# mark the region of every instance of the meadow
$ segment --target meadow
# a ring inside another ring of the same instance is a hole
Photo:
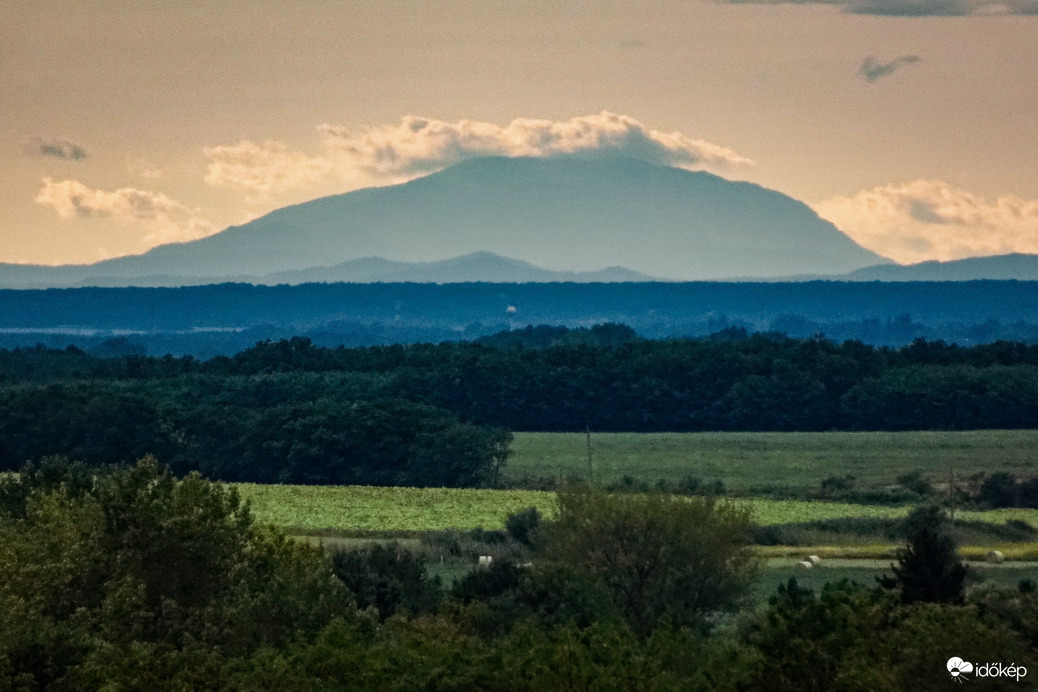
[[[1005,471],[1027,476],[1038,474],[1038,430],[984,430],[976,431],[870,432],[819,432],[591,433],[593,478],[596,484],[618,483],[626,476],[651,485],[661,480],[674,484],[690,476],[709,482],[721,480],[729,490],[745,494],[762,487],[816,488],[828,476],[852,474],[860,487],[894,484],[898,476],[918,469],[934,483],[945,482],[952,473],[960,480],[982,472]],[[588,478],[587,436],[579,433],[515,433],[512,445],[513,453],[502,475],[505,482],[515,484],[534,479]]]

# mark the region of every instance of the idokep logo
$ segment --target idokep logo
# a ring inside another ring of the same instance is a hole
[[[947,660],[946,667],[952,679],[958,683],[969,679],[968,674],[973,674],[978,678],[993,678],[1004,677],[1015,678],[1018,683],[1028,673],[1025,666],[1017,666],[1013,663],[1006,665],[999,663],[974,664],[957,657],[953,657]]]
[[[949,673],[954,681],[959,682],[970,679],[965,674],[972,673],[974,669],[973,664],[965,661],[957,657],[952,657],[947,662],[946,666]]]

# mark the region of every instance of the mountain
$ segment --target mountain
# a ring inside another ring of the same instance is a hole
[[[590,160],[578,159],[487,158],[469,161],[401,185],[355,191],[280,209],[248,223],[196,241],[157,247],[145,254],[86,265],[51,268],[37,274],[47,282],[76,283],[103,276],[110,280],[137,277],[193,277],[207,281],[218,277],[259,276],[376,257],[398,262],[424,262],[488,251],[552,270],[586,271],[621,265],[642,274],[680,280],[808,274],[838,274],[883,262],[883,258],[859,246],[800,201],[750,183],[730,181],[708,173],[657,166],[629,159]],[[7,284],[11,265],[0,267],[0,284]],[[22,280],[33,273],[19,268]]]
[[[468,282],[513,283],[542,282],[640,282],[657,280],[652,277],[617,266],[594,271],[579,272],[546,270],[529,263],[504,257],[488,252],[477,252],[443,261],[415,263],[398,262],[377,258],[364,258],[345,262],[331,266],[279,272],[264,276],[258,283],[269,284],[333,283],[338,282],[364,283],[373,282],[455,283]]]
[[[90,276],[73,281],[57,275],[62,268],[42,267],[35,275],[22,265],[0,265],[0,287],[29,289],[47,287],[169,287],[232,283],[243,283],[259,285],[296,285],[306,283],[456,283],[475,282],[498,283],[563,282],[587,283],[651,282],[659,279],[621,267],[610,267],[595,271],[579,272],[546,270],[528,263],[503,257],[487,252],[479,252],[442,261],[417,263],[399,262],[376,257],[353,260],[330,266],[318,266],[300,270],[288,270],[265,275],[192,276],[157,274],[130,277]],[[5,267],[14,269],[8,274],[4,275]]]
[[[909,265],[883,265],[861,268],[838,278],[842,280],[865,281],[950,281],[1003,280],[1038,281],[1038,255],[1014,253],[1003,255],[971,258],[949,261],[930,261]]]

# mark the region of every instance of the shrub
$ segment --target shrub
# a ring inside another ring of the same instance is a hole
[[[332,570],[353,594],[360,609],[374,607],[383,621],[395,613],[405,613],[411,615],[433,612],[437,609],[441,595],[440,583],[428,577],[424,564],[420,558],[393,541],[388,544],[375,543],[363,549],[335,551],[331,556]]]
[[[706,627],[708,614],[732,607],[747,588],[753,564],[747,547],[751,525],[748,512],[714,498],[698,497],[689,499],[659,494],[638,495],[579,492],[560,493],[558,518],[545,527],[545,550],[549,559],[590,575],[604,586],[614,604],[635,631],[645,636],[665,619],[674,626]]]
[[[532,545],[533,537],[535,533],[541,524],[542,518],[536,507],[530,507],[508,516],[505,522],[505,528],[509,536],[514,540],[524,545],[528,546]]]

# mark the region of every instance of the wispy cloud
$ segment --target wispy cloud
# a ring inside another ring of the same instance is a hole
[[[323,125],[318,128],[323,138],[322,149],[317,155],[294,150],[282,143],[244,141],[234,145],[208,148],[203,151],[210,158],[206,183],[233,188],[261,198],[273,194],[306,188],[333,180],[347,186],[395,182],[430,173],[468,159],[487,156],[531,157],[576,156],[626,156],[658,164],[689,168],[725,169],[754,163],[729,148],[677,132],[654,131],[630,116],[604,112],[562,121],[517,119],[504,126],[468,120],[450,122],[407,115],[398,123],[357,130],[341,126]]]
[[[734,4],[825,4],[841,6],[848,13],[864,15],[911,17],[1002,15],[1038,15],[1038,0],[725,0]]]
[[[916,55],[905,55],[888,62],[879,62],[875,57],[871,56],[866,57],[860,64],[858,74],[864,78],[867,82],[872,83],[890,75],[900,68],[905,65],[921,62],[921,58]]]
[[[52,207],[61,219],[94,218],[106,218],[140,227],[145,234],[143,239],[153,244],[191,240],[210,235],[217,230],[210,222],[198,216],[198,210],[192,209],[161,193],[131,188],[122,188],[112,191],[91,188],[77,180],[56,181],[47,176],[43,181],[34,201],[38,204]]]
[[[255,199],[262,199],[270,195],[307,188],[327,180],[334,171],[335,165],[327,156],[312,156],[291,149],[284,143],[273,141],[261,142],[243,141],[238,144],[206,148],[202,151],[209,159],[205,182],[214,186],[231,188],[245,192]]]
[[[64,139],[44,139],[37,136],[25,144],[24,150],[29,156],[46,157],[51,157],[65,160],[78,161],[88,158],[89,155],[85,148],[78,144]]]
[[[908,263],[935,259],[949,260],[1014,252],[1038,253],[1038,200],[1026,200],[1010,195],[987,199],[940,181],[918,180],[909,183],[888,185],[846,196],[841,196],[813,205],[818,214],[832,222],[861,245],[899,262]]]

